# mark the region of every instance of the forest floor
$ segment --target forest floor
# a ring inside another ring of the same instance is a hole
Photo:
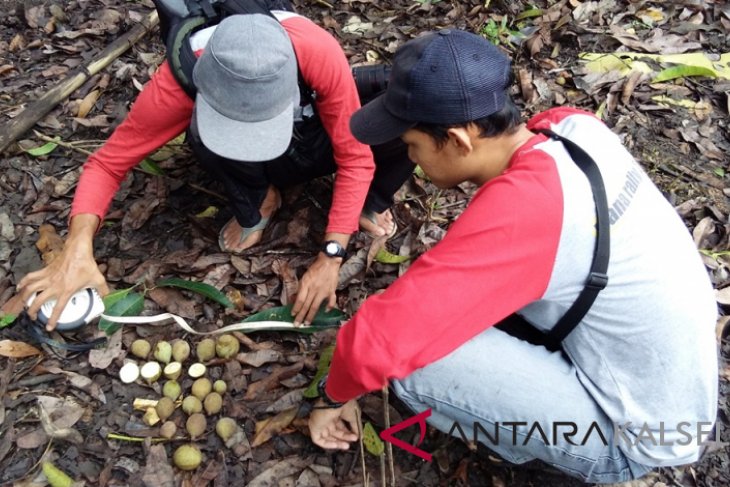
[[[485,35],[513,57],[516,81],[513,94],[526,117],[552,106],[571,105],[596,113],[614,130],[683,217],[711,274],[722,313],[717,329],[721,358],[717,437],[730,442],[730,344],[724,315],[730,305],[730,269],[728,175],[730,88],[729,52],[730,8],[721,0],[658,2],[632,0],[503,2],[423,0],[298,0],[298,9],[338,38],[352,64],[389,60],[399,44],[425,31],[455,26]],[[133,341],[141,337],[152,343],[183,338],[194,347],[201,339],[170,324],[126,326],[110,336],[108,349],[73,353],[33,342],[20,324],[2,328],[0,347],[0,485],[46,485],[40,464],[47,461],[88,486],[363,485],[361,449],[331,454],[312,445],[306,431],[309,402],[302,398],[316,372],[320,353],[335,340],[334,329],[307,334],[268,331],[238,336],[242,348],[236,359],[208,361],[208,377],[227,381],[222,411],[243,427],[227,447],[212,430],[217,415],[210,415],[205,433],[194,441],[205,456],[202,466],[190,473],[171,468],[173,450],[190,439],[183,431],[185,418],[180,410],[171,417],[180,432],[170,441],[158,443],[160,425],[148,426],[132,404],[136,398],[159,399],[161,385],[123,384],[117,374]],[[198,330],[211,330],[268,308],[289,303],[300,277],[318,250],[331,196],[331,179],[323,178],[285,193],[285,203],[265,233],[265,242],[240,257],[219,252],[217,232],[230,216],[219,188],[196,164],[183,144],[176,142],[151,155],[151,162],[127,176],[95,241],[95,257],[113,290],[135,287],[147,315],[167,311],[186,317]],[[17,312],[16,283],[59,250],[81,165],[123,119],[136,95],[165,55],[156,29],[71,95],[6,151],[0,165],[0,303],[4,313]],[[51,2],[0,0],[0,124],[4,124],[151,12],[150,1],[78,0]],[[574,486],[578,481],[547,469],[508,465],[487,452],[430,429],[421,448],[434,454],[432,463],[395,448],[394,462],[397,485]],[[390,254],[415,257],[436,243],[465,206],[474,188],[467,185],[440,192],[417,172],[399,192],[394,210],[400,232],[386,244]],[[376,255],[372,239],[358,234],[351,244],[338,295],[338,307],[350,316],[368,295],[383,289],[407,268],[408,263],[386,263],[393,255]],[[659,469],[647,484],[694,487],[730,485],[730,457],[727,446],[710,450],[694,465]],[[226,295],[234,305],[228,309],[194,291],[157,285],[169,276],[207,283]],[[383,429],[383,398],[379,392],[362,398],[363,420]],[[53,339],[83,343],[104,334],[94,325]],[[380,460],[365,452],[370,485],[380,485]],[[390,420],[393,425],[411,414],[390,397]],[[591,64],[584,53],[602,54]],[[696,53],[692,58],[671,57],[683,53]]]

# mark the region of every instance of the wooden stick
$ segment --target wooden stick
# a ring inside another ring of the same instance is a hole
[[[391,425],[389,407],[389,386],[387,383],[382,389],[384,416],[385,428],[390,429]],[[396,486],[393,455],[392,445],[390,442],[386,442],[386,448],[385,455],[387,459],[389,470],[390,480],[392,487]]]
[[[47,114],[59,103],[67,98],[92,76],[98,73],[148,33],[160,21],[156,9],[143,19],[141,23],[134,27],[124,35],[113,42],[97,56],[87,64],[79,68],[76,73],[70,76],[50,90],[30,106],[26,107],[22,112],[9,122],[0,127],[0,152],[4,151],[8,146],[27,131],[39,120]]]

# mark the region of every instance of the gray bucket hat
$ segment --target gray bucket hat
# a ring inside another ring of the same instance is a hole
[[[292,135],[294,107],[299,105],[298,71],[295,54],[286,31],[274,18],[260,14],[230,15],[218,25],[194,68],[193,78],[197,91],[195,103],[195,121],[202,141],[207,148],[220,156],[235,160],[255,162],[271,160],[279,156],[287,149]]]

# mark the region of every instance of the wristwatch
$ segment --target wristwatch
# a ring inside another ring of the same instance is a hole
[[[329,408],[341,408],[344,404],[333,400],[328,396],[325,389],[328,376],[326,373],[319,381],[317,385],[317,389],[319,396],[327,406]]]
[[[331,258],[340,257],[344,259],[347,253],[344,247],[338,242],[333,240],[330,240],[325,242],[323,246],[322,251],[326,256]]]

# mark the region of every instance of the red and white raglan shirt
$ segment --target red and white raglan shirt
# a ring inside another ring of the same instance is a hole
[[[291,39],[303,79],[317,94],[315,105],[324,127],[332,142],[337,169],[327,232],[351,234],[357,230],[359,217],[375,168],[372,152],[369,147],[357,141],[349,130],[349,118],[360,106],[358,94],[346,57],[336,40],[331,35],[308,19],[293,13],[276,11],[275,14]],[[117,189],[128,171],[149,154],[186,130],[190,122],[193,111],[193,102],[175,80],[166,60],[140,93],[126,118],[116,129],[104,145],[91,156],[85,164],[73,201],[71,215],[90,213],[103,218]],[[196,32],[191,38],[191,44],[195,53],[202,52],[215,26]]]
[[[380,295],[370,297],[351,320],[340,329],[327,386],[328,396],[342,402],[383,387],[389,379],[400,379],[441,358],[515,311],[541,330],[549,330],[574,302],[588,277],[595,241],[595,207],[589,182],[560,143],[537,134],[515,152],[505,172],[482,186],[441,242],[417,259],[405,274]],[[579,379],[612,422],[655,425],[654,437],[658,439],[662,421],[666,443],[676,440],[675,445],[633,447],[624,451],[630,459],[645,465],[688,463],[697,460],[700,447],[673,427],[687,421],[694,438],[697,422],[714,423],[717,397],[717,361],[714,328],[717,312],[713,290],[694,244],[679,216],[612,132],[591,114],[568,108],[557,108],[540,114],[527,122],[530,129],[549,129],[579,144],[594,158],[601,171],[607,191],[611,229],[609,282],[585,317],[563,344],[565,352],[575,365]]]

